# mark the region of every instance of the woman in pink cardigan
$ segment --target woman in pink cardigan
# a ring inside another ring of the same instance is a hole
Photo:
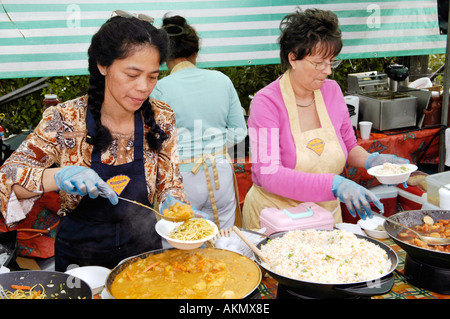
[[[377,208],[382,209],[383,205],[373,193],[356,183],[341,176],[346,162],[351,166],[368,168],[385,162],[405,163],[409,161],[392,155],[370,154],[357,144],[346,103],[339,85],[334,81],[326,79],[331,73],[331,68],[337,67],[340,61],[335,59],[342,47],[341,33],[336,15],[330,11],[308,9],[303,12],[299,10],[285,17],[281,23],[280,54],[282,66],[288,70],[282,76],[258,92],[252,101],[248,125],[252,156],[252,177],[254,184],[247,194],[243,209],[243,223],[246,228],[260,229],[259,214],[266,207],[287,208],[297,206],[302,202],[309,201],[314,202],[332,212],[337,223],[342,221],[339,201],[343,201],[353,216],[357,213],[361,218],[372,217],[370,202],[374,203]]]

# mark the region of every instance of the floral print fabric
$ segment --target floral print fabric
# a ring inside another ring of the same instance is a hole
[[[54,165],[62,167],[76,165],[90,167],[93,146],[86,142],[87,129],[85,121],[87,106],[87,96],[83,96],[49,108],[44,111],[42,119],[36,128],[8,159],[0,169],[0,189],[1,211],[8,225],[24,219],[36,200],[41,197],[44,192],[42,178],[44,170]],[[160,151],[152,151],[144,141],[144,159],[149,201],[153,202],[155,198],[159,203],[163,202],[169,193],[180,200],[185,201],[184,191],[178,165],[178,155],[176,143],[176,136],[175,115],[169,106],[155,99],[151,99],[156,121],[169,137],[164,143]],[[114,140],[110,147],[102,153],[102,163],[110,165],[117,165],[133,161],[133,144],[131,140],[127,145],[129,150],[119,162],[118,155],[118,141]],[[60,195],[62,202],[61,209],[65,214],[76,208],[82,196],[69,195],[61,190]],[[28,199],[17,199],[12,189],[14,184],[18,184],[30,191],[36,193],[36,197]],[[150,129],[144,125],[144,135]]]

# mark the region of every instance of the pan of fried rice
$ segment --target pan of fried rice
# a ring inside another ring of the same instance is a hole
[[[310,230],[293,230],[272,235],[273,239],[268,238],[261,241],[257,246],[261,251],[264,261],[255,255],[256,262],[271,276],[283,286],[301,290],[303,294],[318,298],[337,298],[353,296],[374,296],[388,293],[392,288],[394,281],[393,273],[398,263],[398,258],[395,252],[388,246],[374,239],[339,229],[329,230]]]

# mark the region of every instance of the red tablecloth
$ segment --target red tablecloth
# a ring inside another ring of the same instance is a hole
[[[359,132],[357,133],[358,137],[358,144],[371,153],[377,152],[387,154],[393,154],[408,159],[412,163],[426,163],[437,164],[439,160],[440,127],[437,128],[426,128],[418,130],[411,130],[405,131],[399,130],[390,132],[378,133],[372,133],[369,140],[363,140],[359,138]],[[365,169],[348,166],[346,168],[347,177],[367,188],[375,186],[379,184],[373,176],[369,175]]]

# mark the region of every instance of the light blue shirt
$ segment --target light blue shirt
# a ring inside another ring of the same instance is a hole
[[[247,136],[247,128],[244,116],[244,111],[240,103],[239,98],[231,80],[224,74],[218,71],[198,68],[188,62],[183,62],[176,65],[170,75],[158,81],[150,97],[157,99],[167,104],[174,110],[176,117],[178,151],[181,160],[200,157],[204,154],[211,154],[222,151],[225,145],[229,147],[241,142]],[[188,172],[194,164],[180,165],[180,170]]]

